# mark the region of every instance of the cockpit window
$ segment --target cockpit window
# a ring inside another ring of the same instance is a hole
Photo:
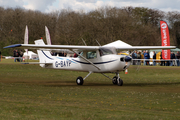
[[[78,53],[82,56],[78,56],[78,58],[82,58],[80,57],[83,56],[83,51],[82,51]]]
[[[111,54],[115,54],[116,53],[112,50],[107,48],[102,48],[100,49],[99,50],[100,56],[102,56]]]
[[[97,56],[96,51],[88,51],[86,55],[87,59],[92,59],[97,58]]]

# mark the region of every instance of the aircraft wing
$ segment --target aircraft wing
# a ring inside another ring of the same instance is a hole
[[[98,49],[101,47],[99,46],[81,46],[67,45],[42,45],[28,44],[16,44],[12,45],[4,47],[5,48],[12,48],[17,47],[29,49],[48,49],[52,50],[63,49],[75,49],[88,50],[86,49],[90,50],[93,50]]]
[[[116,49],[123,50],[146,50],[159,49],[174,49],[177,47],[175,46],[133,46],[131,47],[115,47]]]
[[[4,47],[5,48],[11,48],[18,47],[28,49],[40,49],[40,50],[44,49],[55,50],[60,49],[64,49],[75,50],[73,49],[82,50],[94,50],[102,48],[113,47],[120,50],[141,50],[156,49],[173,49],[177,47],[175,46],[132,46],[121,41],[115,41],[115,42],[102,46],[84,46],[68,45],[43,45],[27,44],[17,44]]]
[[[116,49],[123,50],[142,50],[157,49],[173,49],[177,47],[175,46],[133,46],[124,42],[120,40],[118,40],[116,41],[105,45],[102,47],[115,47]]]

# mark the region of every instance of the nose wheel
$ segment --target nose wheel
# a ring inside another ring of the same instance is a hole
[[[117,76],[114,76],[112,80],[112,83],[115,85],[117,85]]]
[[[112,83],[115,85],[122,86],[123,85],[123,81],[120,77],[119,80],[117,76],[114,76],[112,80]]]
[[[117,84],[118,86],[122,86],[123,85],[123,81],[120,77],[119,79],[119,82]]]

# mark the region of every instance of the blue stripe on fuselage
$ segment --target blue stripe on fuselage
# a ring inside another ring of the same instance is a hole
[[[48,58],[52,60],[53,60],[55,59],[51,58],[45,54],[43,50],[41,50],[44,55]]]
[[[103,64],[110,63],[116,61],[117,61],[117,59],[115,60],[103,62],[99,62],[95,63],[92,64],[97,64],[95,65],[99,64]],[[73,59],[72,58],[73,61],[83,64],[91,64],[91,63],[78,61]]]

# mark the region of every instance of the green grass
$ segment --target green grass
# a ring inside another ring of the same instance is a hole
[[[174,119],[180,119],[180,67],[142,66],[139,67],[135,66],[131,66],[128,70],[129,74],[125,75],[123,71],[120,75],[124,82],[124,86],[113,85],[111,81],[100,74],[91,74],[85,81],[83,86],[78,86],[75,81],[78,76],[86,77],[87,73],[70,71],[48,69],[44,69],[36,65],[22,65],[18,63],[14,63],[13,60],[3,60],[0,64],[0,119],[4,120],[11,119],[43,119],[79,119],[84,120],[91,119],[89,120],[98,119],[133,119],[159,119],[165,120]],[[114,74],[107,74],[113,78]]]

